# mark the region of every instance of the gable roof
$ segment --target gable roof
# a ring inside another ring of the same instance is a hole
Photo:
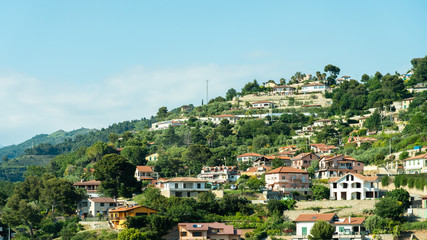
[[[349,173],[341,177],[333,177],[329,178],[328,182],[337,182],[339,180],[344,178],[348,175],[352,175],[364,181],[368,181],[373,182],[371,181],[375,181],[379,178],[376,176],[365,176],[361,174],[357,173]]]
[[[270,101],[257,101],[259,102],[254,102],[251,104],[265,103],[274,103]]]
[[[331,224],[338,225],[358,225],[362,224],[365,220],[367,218],[363,217],[352,217],[348,218],[345,218],[344,221],[338,221]]]
[[[197,179],[199,178],[189,177],[174,177],[176,178],[172,178],[164,181],[165,182],[206,182],[205,180]]]
[[[427,153],[423,154],[421,154],[416,156],[405,159],[402,161],[412,160],[419,159],[423,159],[427,158]]]
[[[316,222],[321,220],[324,221],[331,222],[336,216],[336,214],[334,213],[326,213],[324,214],[300,214],[295,220],[295,222]]]
[[[206,231],[210,229],[223,229],[223,231],[219,234],[224,234],[239,235],[242,233],[241,232],[237,230],[235,230],[233,225],[227,225],[224,223],[213,222],[215,223],[179,223],[178,226],[183,226],[188,231],[194,231],[201,230]]]
[[[244,172],[242,173],[249,172],[258,172],[258,169],[262,168],[266,170],[264,171],[269,171],[269,170],[273,168],[271,167],[267,167],[269,166],[261,165],[263,166],[254,167],[250,167]]]
[[[128,207],[126,207],[126,206],[113,209],[109,209],[110,214],[112,212],[124,212],[129,211],[134,209],[143,208],[151,209],[157,211],[156,209],[150,208],[145,206],[139,205],[138,206]]]
[[[325,84],[319,83],[310,83],[310,84],[302,86],[302,87],[315,86],[327,86]]]
[[[270,160],[278,159],[283,160],[290,160],[290,157],[282,155],[268,155],[264,157]]]
[[[236,157],[248,157],[251,156],[260,157],[264,156],[257,153],[247,153],[243,154]]]
[[[81,186],[96,185],[101,185],[101,181],[92,180],[88,180],[90,181],[86,181],[76,182],[72,185],[77,186]]]
[[[137,166],[136,168],[138,172],[154,172],[153,167],[151,166]]]
[[[307,173],[306,171],[291,167],[281,167],[274,169],[267,172],[265,174],[282,173]]]
[[[108,197],[98,197],[96,198],[90,198],[87,200],[97,203],[112,203],[116,201],[112,198]]]
[[[230,115],[222,114],[224,115],[220,115],[210,116],[213,118],[225,118],[228,117],[237,118],[239,117],[234,115]]]
[[[318,157],[316,154],[309,152],[305,153],[300,153],[300,154],[293,158],[291,159],[294,160],[299,160],[311,154],[317,157]]]

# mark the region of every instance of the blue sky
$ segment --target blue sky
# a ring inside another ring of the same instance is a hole
[[[60,129],[68,131],[82,127],[95,128],[107,127],[111,123],[148,117],[156,113],[159,107],[166,106],[170,109],[189,103],[199,105],[205,96],[205,80],[210,79],[210,96],[224,95],[227,90],[232,87],[238,90],[247,82],[256,79],[261,83],[271,79],[290,78],[295,72],[312,73],[321,70],[328,64],[333,64],[341,68],[341,73],[359,79],[363,73],[373,74],[377,71],[384,73],[405,72],[411,68],[410,59],[427,55],[427,1],[222,1],[40,1],[1,1],[0,6],[0,98],[2,113],[0,117],[0,145],[17,144],[41,133],[51,133]]]

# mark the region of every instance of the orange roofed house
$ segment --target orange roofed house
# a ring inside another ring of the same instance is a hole
[[[266,187],[275,191],[279,191],[285,194],[289,194],[292,192],[296,191],[302,194],[306,195],[311,193],[311,190],[309,186],[310,181],[309,180],[309,175],[306,171],[295,168],[289,167],[281,167],[274,169],[267,172],[265,174]]]
[[[116,229],[124,229],[125,227],[124,223],[125,223],[127,217],[148,215],[157,213],[158,211],[154,209],[147,207],[139,205],[140,206],[134,206],[130,207],[128,206],[120,207],[113,209],[109,209],[108,214],[109,212],[109,220],[111,223],[113,228]]]
[[[315,154],[310,152],[308,153],[302,153],[291,159],[292,161],[292,167],[304,170],[311,166],[311,162],[314,160],[318,160],[319,158],[320,157]]]
[[[356,217],[340,218],[334,213],[329,213],[327,214],[301,214],[295,219],[296,227],[296,235],[292,236],[292,240],[307,240],[313,226],[316,222],[321,221],[325,221],[334,227],[335,230],[332,239],[337,240],[360,240],[365,239],[365,229],[363,224],[365,220],[365,217]]]
[[[99,197],[98,190],[98,189],[102,182],[94,180],[87,181],[81,180],[80,182],[76,182],[72,185],[77,188],[82,188],[86,190],[89,196],[94,197]]]
[[[319,169],[316,174],[318,178],[322,178],[326,179],[332,177],[340,177],[348,173],[362,173],[364,168],[364,163],[357,160],[349,156],[344,156],[342,155],[324,156],[319,160]]]
[[[153,170],[154,167],[152,166],[137,166],[136,169],[135,173],[135,177],[138,181],[151,180],[157,180],[159,176],[158,173]]]
[[[241,155],[240,155],[236,157],[238,163],[251,163],[257,159],[263,157],[263,155],[256,153],[246,153]]]
[[[215,223],[178,223],[179,239],[182,240],[193,240],[200,239],[221,240],[240,240],[242,234],[240,230],[234,229],[233,225],[227,225],[224,223],[213,222]]]

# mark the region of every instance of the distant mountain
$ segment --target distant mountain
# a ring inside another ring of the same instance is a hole
[[[4,146],[0,144],[0,148],[3,148]]]
[[[98,131],[94,129],[81,128],[81,129],[74,130],[69,132],[62,130],[57,131],[51,134],[41,134],[37,135],[30,139],[26,141],[16,145],[7,146],[0,148],[0,159],[6,156],[11,159],[22,155],[25,149],[43,143],[49,143],[53,145],[60,143],[69,138],[73,139],[79,135],[84,135],[88,134],[93,131]]]

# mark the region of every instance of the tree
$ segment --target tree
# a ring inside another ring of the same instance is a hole
[[[65,179],[61,178],[51,178],[43,183],[43,187],[40,198],[42,203],[46,204],[51,206],[52,212],[55,212],[57,208],[61,213],[70,214],[74,213],[75,207],[76,209],[77,204],[83,197],[76,189],[71,182]]]
[[[138,229],[132,228],[126,228],[120,232],[118,236],[118,240],[144,240],[147,238],[144,238],[143,234]]]
[[[233,100],[234,97],[237,96],[237,91],[233,88],[231,88],[227,91],[226,96],[226,100],[229,101]]]
[[[388,186],[389,184],[390,177],[389,179],[388,175],[386,175],[381,178],[381,182],[382,186]]]
[[[270,140],[268,136],[263,134],[264,135],[258,135],[254,137],[253,142],[253,146],[255,150],[258,150],[270,144]]]
[[[9,200],[6,207],[2,213],[2,222],[12,226],[17,226],[22,224],[27,226],[30,232],[30,236],[34,236],[34,230],[36,226],[40,223],[42,219],[42,215],[41,215],[39,206],[34,203],[31,203],[24,199],[20,199],[18,195],[14,194]]]
[[[120,155],[114,154],[107,154],[99,161],[94,165],[95,172],[94,173],[95,179],[101,181],[102,191],[108,196],[112,197],[116,196],[131,197],[133,193],[141,191],[141,183],[137,181],[134,175],[135,170],[136,166],[128,161]]]
[[[187,165],[193,174],[194,173],[198,173],[200,172],[202,168],[210,158],[212,154],[209,148],[204,145],[197,144],[193,144],[188,147],[187,151],[184,155],[184,158]]]
[[[313,226],[308,237],[309,240],[321,240],[332,239],[333,234],[335,230],[334,227],[327,222],[325,221],[317,221]]]
[[[405,151],[400,154],[399,155],[399,160],[403,160],[409,157],[409,153],[406,151]]]
[[[386,197],[392,198],[402,203],[402,207],[403,206],[405,210],[410,207],[410,197],[409,193],[405,189],[399,188],[397,189],[395,189],[387,193]]]
[[[414,58],[411,62],[413,66],[413,69],[414,73],[411,77],[409,84],[412,85],[419,83],[423,83],[427,82],[427,56],[423,57],[425,58]]]
[[[112,153],[115,151],[105,143],[100,141],[98,141],[86,150],[86,154],[87,158],[91,161],[98,161],[106,154]]]
[[[267,209],[270,215],[273,215],[282,216],[284,211],[288,208],[287,207],[281,200],[271,199],[270,199],[267,204]]]
[[[375,111],[370,117],[366,119],[363,125],[365,127],[369,129],[370,130],[377,130],[381,129],[381,117],[378,111],[379,110],[375,110]]]
[[[368,74],[363,74],[361,78],[361,82],[365,82],[364,83],[368,82],[370,78]]]
[[[340,68],[335,66],[331,64],[329,64],[325,66],[324,70],[325,72],[329,72],[331,76],[332,75],[338,76],[340,72]]]
[[[330,195],[330,190],[326,186],[320,185],[313,185],[312,187],[313,197],[316,201],[317,200],[329,199]]]
[[[265,180],[263,179],[259,179],[255,176],[251,176],[246,183],[249,188],[253,190],[258,190],[262,187],[265,186]]]
[[[366,219],[364,223],[365,228],[372,233],[375,229],[384,229],[387,225],[387,220],[377,215],[373,215],[375,216],[370,216],[367,218]]]
[[[393,220],[398,221],[401,217],[403,214],[405,210],[403,204],[395,199],[390,197],[387,197],[380,200],[380,201],[375,204],[375,214],[381,217],[385,218],[389,218]]]
[[[166,118],[168,113],[168,111],[167,107],[164,106],[159,108],[157,113],[156,118],[160,120]]]
[[[139,146],[125,146],[121,152],[121,155],[132,163],[136,165],[146,165],[147,161],[146,161],[145,157],[148,153],[148,148]]]
[[[215,130],[217,132],[225,137],[227,137],[232,134],[232,127],[233,127],[229,122],[229,120],[225,119],[223,119]]]

